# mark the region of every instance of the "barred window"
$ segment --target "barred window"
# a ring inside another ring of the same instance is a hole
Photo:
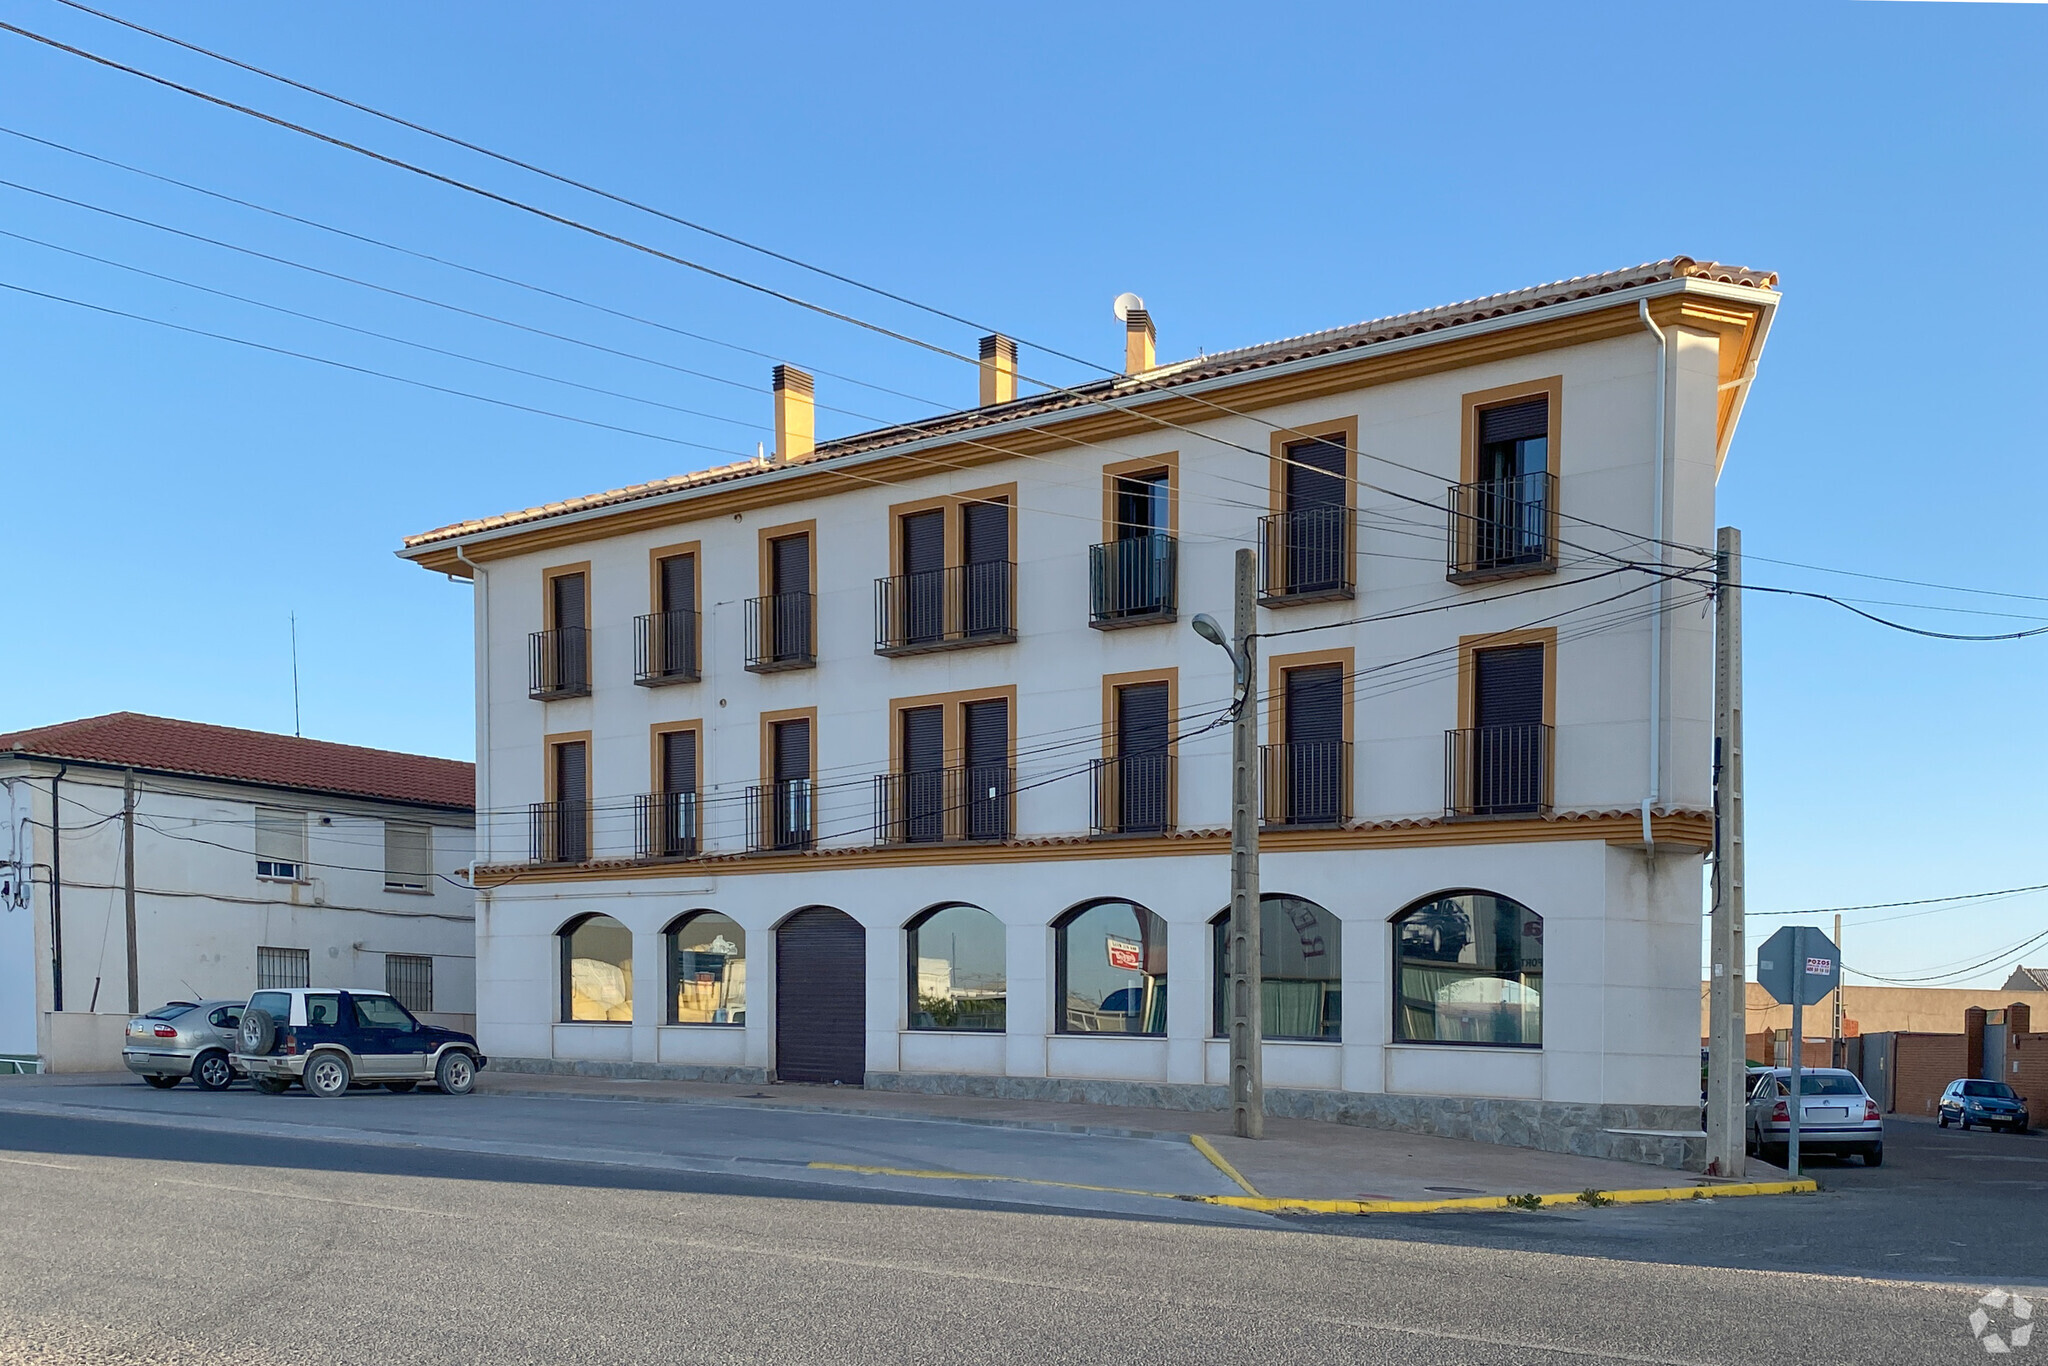
[[[259,947],[257,951],[257,987],[258,991],[310,987],[310,950],[298,948]]]
[[[433,829],[427,824],[387,821],[384,825],[385,859],[385,889],[413,892],[431,892],[432,885]]]
[[[433,1011],[433,960],[432,956],[390,953],[385,958],[387,992],[409,1010],[417,1014]]]

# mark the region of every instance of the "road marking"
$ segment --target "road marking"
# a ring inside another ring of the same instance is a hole
[[[434,1209],[349,1200],[303,1193],[254,1188],[176,1178],[161,1177],[154,1179],[156,1184],[167,1184],[222,1191],[240,1194],[264,1196],[395,1212],[457,1218],[467,1217],[455,1212]]]
[[[81,1171],[86,1169],[80,1167],[56,1163],[13,1158],[0,1158],[0,1162],[11,1164],[72,1171]]]
[[[807,1169],[919,1179],[992,1182],[1005,1182],[1104,1193],[1111,1193],[1169,1200],[1206,1199],[1171,1193],[996,1174],[968,1173],[934,1169],[914,1169],[821,1162],[806,1163]]]
[[[1249,1197],[1259,1197],[1260,1193],[1207,1139],[1198,1134],[1191,1134],[1188,1141],[1230,1180],[1241,1188]]]
[[[1221,1206],[1266,1212],[1296,1212],[1342,1214],[1424,1213],[1455,1210],[1487,1210],[1512,1208],[1509,1200],[1528,1197],[1495,1196],[1441,1200],[1352,1200],[1298,1199],[1240,1196],[1188,1196],[1183,1198]],[[1817,1191],[1817,1183],[1810,1179],[1786,1181],[1608,1191],[1597,1192],[1606,1201],[1618,1204],[1703,1200],[1731,1197],[1811,1193]],[[1582,1203],[1582,1194],[1536,1194],[1535,1200],[1540,1207]]]

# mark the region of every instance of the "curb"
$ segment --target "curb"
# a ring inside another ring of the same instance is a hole
[[[1528,1196],[1487,1196],[1434,1201],[1294,1199],[1250,1196],[1193,1196],[1184,1198],[1235,1208],[1277,1213],[1352,1214],[1356,1215],[1531,1208]],[[1586,1200],[1586,1193],[1534,1195],[1535,1208],[1574,1204],[1629,1204],[1703,1200],[1739,1197],[1815,1193],[1819,1188],[1812,1178],[1771,1182],[1736,1183],[1719,1186],[1695,1186],[1590,1192],[1598,1199]]]

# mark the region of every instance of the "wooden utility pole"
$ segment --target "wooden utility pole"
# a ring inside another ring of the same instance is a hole
[[[1746,1007],[1744,889],[1741,610],[1739,591],[1741,565],[1739,529],[1724,527],[1718,531],[1715,706],[1715,853],[1711,918],[1707,1116],[1708,1172],[1726,1177],[1742,1176],[1745,1164]]]
[[[1238,673],[1233,734],[1233,802],[1231,860],[1231,903],[1229,923],[1230,1009],[1229,1030],[1233,1132],[1240,1137],[1260,1138],[1263,1132],[1262,1031],[1262,979],[1257,809],[1258,771],[1255,654],[1256,605],[1255,552],[1239,548],[1235,560],[1234,673]]]
[[[135,860],[135,829],[136,781],[132,770],[125,775],[123,820],[125,928],[127,955],[127,1010],[132,1015],[139,1013],[140,1006],[136,903]]]

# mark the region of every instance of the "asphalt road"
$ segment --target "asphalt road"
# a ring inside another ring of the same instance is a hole
[[[650,1169],[359,1141],[331,1142],[41,1114],[0,1113],[0,1360],[32,1366],[146,1362],[719,1362],[1032,1361],[1542,1363],[1573,1361],[1916,1363],[1981,1359],[1967,1319],[1986,1284],[2043,1281],[2038,1239],[2048,1142],[1898,1125],[1885,1168],[1825,1170],[1822,1197],[1718,1201],[1658,1210],[1214,1223],[1183,1202],[1152,1201],[1144,1214],[1025,1207],[943,1193],[810,1184],[809,1175]],[[1897,1243],[1967,1245],[1964,1251],[1892,1259]]]

